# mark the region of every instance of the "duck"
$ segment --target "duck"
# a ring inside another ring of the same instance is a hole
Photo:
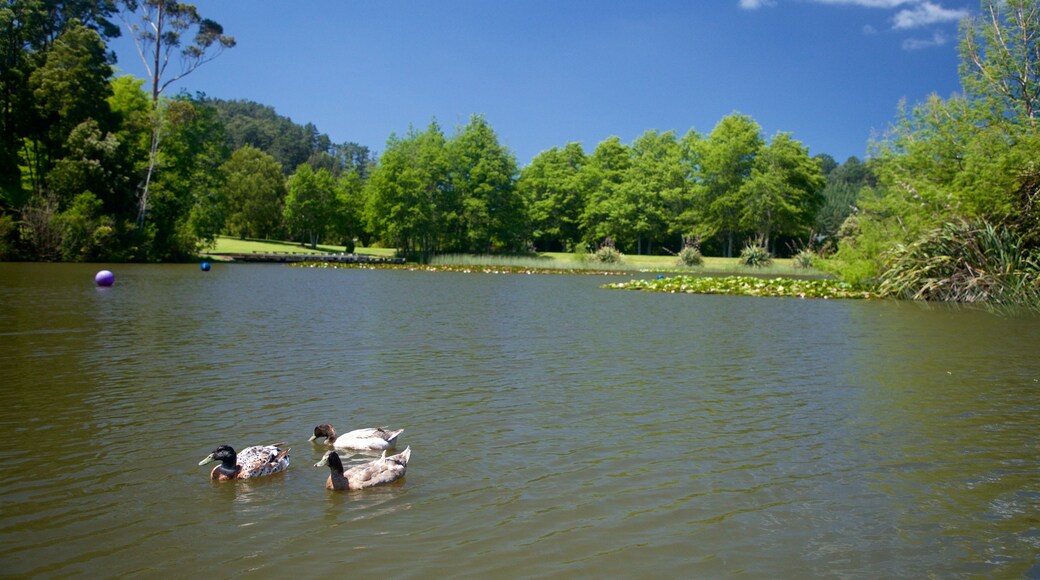
[[[325,486],[329,490],[361,490],[367,488],[390,483],[404,477],[410,456],[410,447],[407,447],[403,452],[387,457],[385,449],[379,459],[353,467],[345,471],[341,460],[336,450],[328,450],[319,462],[315,463],[314,467],[328,466],[331,472]]]
[[[271,475],[286,470],[290,464],[289,455],[289,448],[280,448],[286,443],[277,443],[270,445],[260,445],[247,447],[238,453],[229,445],[222,445],[216,448],[205,458],[199,462],[200,467],[214,461],[221,461],[220,465],[215,466],[209,475],[212,480],[223,481],[249,479]]]
[[[324,436],[326,444],[341,450],[347,450],[378,451],[392,449],[396,446],[396,439],[405,429],[391,430],[383,427],[377,428],[365,428],[353,430],[337,437],[335,429],[329,424],[322,424],[315,427],[309,441],[313,441]]]

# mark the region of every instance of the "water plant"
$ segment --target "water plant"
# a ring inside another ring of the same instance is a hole
[[[776,297],[866,299],[879,297],[876,293],[868,289],[832,279],[808,279],[774,278],[770,279],[747,276],[710,277],[682,275],[657,279],[638,279],[605,285],[604,288],[672,293],[701,294],[716,294]]]

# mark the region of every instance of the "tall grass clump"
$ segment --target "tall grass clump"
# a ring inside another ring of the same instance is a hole
[[[759,268],[770,266],[772,263],[772,256],[768,250],[762,244],[754,242],[748,242],[743,249],[739,258],[739,264],[746,267]]]
[[[796,253],[792,258],[792,263],[795,268],[807,269],[812,267],[817,254],[810,249],[804,248]]]
[[[602,245],[593,253],[592,258],[595,261],[604,264],[620,264],[623,259],[623,254],[616,249],[613,239],[609,237],[604,240]]]
[[[699,249],[699,238],[683,236],[683,247],[677,255],[677,266],[682,267],[696,267],[703,266],[704,262],[703,256]]]
[[[995,226],[983,220],[953,220],[911,244],[898,246],[887,255],[887,268],[881,273],[879,290],[885,294],[906,299],[974,303],[983,302],[999,305],[1017,305],[1040,308],[1040,256],[1026,248],[1021,236],[1002,226]]]

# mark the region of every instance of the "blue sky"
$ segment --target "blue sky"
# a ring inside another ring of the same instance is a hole
[[[449,135],[476,113],[483,113],[500,138],[524,166],[540,151],[577,140],[590,153],[601,140],[616,135],[628,144],[647,129],[709,132],[722,117],[737,111],[760,123],[767,138],[782,130],[809,147],[810,154],[828,153],[840,162],[852,155],[865,158],[868,140],[894,121],[899,101],[920,102],[933,92],[945,97],[959,90],[957,45],[958,21],[979,9],[977,0],[651,0],[617,2],[582,0],[410,0],[311,0],[291,3],[249,0],[195,0],[200,13],[221,23],[239,44],[170,87],[169,92],[184,90],[227,99],[249,99],[269,106],[298,123],[312,122],[335,142],[354,141],[380,152],[391,133],[404,134],[412,125],[423,129],[434,117]],[[144,77],[144,66],[125,36],[113,42],[122,72]]]

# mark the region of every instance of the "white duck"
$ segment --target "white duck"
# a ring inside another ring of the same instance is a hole
[[[353,467],[345,471],[341,460],[336,450],[328,450],[321,460],[313,466],[317,467],[328,466],[331,472],[325,487],[330,490],[360,490],[370,487],[387,484],[395,481],[405,476],[407,464],[410,458],[410,446],[400,453],[387,458],[385,450],[379,459]]]
[[[324,436],[325,443],[337,449],[346,450],[379,451],[395,448],[397,438],[404,430],[391,430],[384,428],[365,428],[353,430],[338,437],[334,428],[329,424],[322,424],[315,427],[313,434],[309,440],[313,441]]]

